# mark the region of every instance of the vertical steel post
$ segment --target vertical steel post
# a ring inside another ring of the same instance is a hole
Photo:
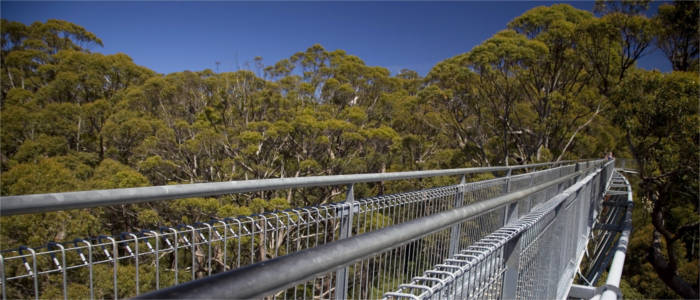
[[[557,185],[557,190],[556,194],[558,194],[564,190],[564,189],[570,185],[570,182],[565,182],[567,183],[561,183]],[[557,167],[559,170],[559,178],[563,177],[564,174],[563,173],[564,169],[563,166],[559,166]]]
[[[517,295],[517,288],[519,273],[519,266],[521,251],[521,239],[522,233],[519,233],[505,244],[503,250],[503,257],[505,264],[505,269],[503,276],[501,299],[515,299]]]
[[[3,300],[7,299],[6,287],[7,283],[5,276],[5,265],[4,258],[1,253],[0,256],[0,280],[2,284],[2,291],[1,289],[2,294],[2,298]],[[64,293],[66,292],[64,288]]]
[[[601,172],[599,173],[600,179],[598,194],[596,197],[594,212],[594,216],[597,216],[598,214],[601,210],[602,203],[605,199],[605,194],[607,186],[608,171],[605,165],[606,163],[607,162],[603,162],[601,167]]]
[[[341,212],[340,239],[345,239],[351,237],[352,233],[353,212],[354,208],[354,184],[349,184],[345,203],[342,208]],[[347,299],[348,285],[349,265],[336,271],[336,279],[335,298],[339,300]]]
[[[526,198],[527,200],[527,206],[524,214],[526,214],[530,212],[533,206],[533,201],[537,200],[532,198],[538,193],[533,193],[535,194],[531,194]],[[535,185],[534,176],[533,174],[529,174],[529,183],[528,188],[532,187]],[[519,200],[519,201],[523,201],[526,199],[521,199],[523,200]]]
[[[516,293],[519,269],[520,253],[521,248],[520,243],[521,234],[519,234],[504,245],[503,255],[503,259],[506,268],[503,276],[502,295],[502,299],[516,299]],[[518,204],[521,201],[516,201],[505,206],[505,211],[503,225],[505,226],[511,222],[517,221],[519,217],[518,214],[519,209]],[[511,179],[512,171],[510,168],[507,173],[507,180],[505,192],[509,193],[511,189]],[[530,184],[532,187],[532,179]]]
[[[503,260],[505,263],[506,268],[503,279],[502,292],[502,299],[514,299],[516,295],[516,291],[520,256],[520,234],[504,245]],[[503,224],[505,227],[508,223],[518,220],[518,206],[519,200],[512,203],[505,206]],[[506,184],[504,194],[510,193],[511,188],[511,181],[512,169],[508,169],[506,176]]]
[[[461,228],[460,224],[454,224],[451,229],[451,233],[448,256],[451,257],[456,254],[459,250],[459,243],[461,232]],[[463,205],[464,197],[464,186],[466,182],[466,175],[462,175],[455,199],[453,209],[461,207]]]
[[[504,226],[508,224],[509,222],[514,221],[518,219],[518,201],[505,206],[504,216],[503,223]],[[504,188],[504,194],[510,193],[511,189],[511,181],[512,169],[508,169],[506,176],[506,184]]]

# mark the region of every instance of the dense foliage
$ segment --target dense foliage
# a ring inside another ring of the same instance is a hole
[[[535,8],[512,20],[504,29],[470,51],[439,62],[424,78],[406,69],[393,76],[386,68],[370,66],[341,50],[329,51],[318,44],[267,66],[257,57],[254,70],[220,73],[207,70],[162,75],[135,64],[126,54],[104,55],[90,51],[103,41],[78,25],[56,20],[28,25],[2,19],[0,86],[1,104],[0,194],[7,195],[233,180],[514,164],[577,158],[601,157],[608,152],[637,159],[641,169],[635,216],[635,230],[625,277],[625,293],[653,298],[697,297],[698,291],[698,5],[696,1],[661,5],[655,18],[644,17],[645,1],[616,5],[602,1],[598,5],[600,16],[562,4]],[[224,217],[342,200],[342,189],[331,187],[292,191],[271,192],[39,214],[0,218],[0,241],[3,249],[108,233],[209,220],[213,216]],[[656,44],[673,64],[674,71],[668,74],[638,69],[634,63]],[[388,192],[394,187],[379,184],[356,191],[360,196]]]

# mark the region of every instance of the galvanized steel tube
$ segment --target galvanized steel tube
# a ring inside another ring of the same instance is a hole
[[[309,187],[326,186],[420,178],[443,176],[451,176],[478,173],[495,172],[564,164],[571,161],[564,161],[524,165],[438,170],[344,175],[299,177],[206,183],[169,185],[160,186],[129,188],[59,193],[38,194],[0,197],[0,215],[4,216],[74,209],[127,204],[194,197],[203,197],[227,194]]]
[[[606,286],[611,287],[616,287],[619,291],[622,273],[627,249],[632,228],[632,218],[633,198],[629,182],[625,179],[629,193],[628,194],[626,213],[624,222],[622,226],[622,230],[608,274],[606,281]],[[618,299],[618,294],[616,290],[609,289],[605,289],[601,296],[601,300],[611,300]]]

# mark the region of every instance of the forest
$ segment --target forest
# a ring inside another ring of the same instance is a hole
[[[104,43],[87,28],[58,19],[28,24],[2,19],[0,69],[0,195],[11,195],[220,181],[521,164],[581,158],[601,158],[608,152],[637,161],[640,173],[631,179],[635,185],[634,229],[623,276],[623,294],[628,298],[698,298],[700,245],[699,176],[699,60],[698,1],[681,1],[661,5],[647,16],[648,1],[622,2],[598,1],[594,13],[563,4],[535,7],[506,24],[504,29],[467,52],[438,62],[424,78],[410,69],[392,75],[387,68],[366,65],[363,60],[342,50],[329,50],[317,44],[277,62],[268,63],[256,56],[249,69],[234,72],[192,71],[160,74],[134,63],[127,54],[104,55],[93,51]],[[138,230],[293,207],[341,201],[344,196],[339,188],[325,188],[296,194],[274,193],[218,198],[194,198],[156,203],[0,217],[0,249],[73,240],[78,237]],[[668,73],[638,68],[636,62],[650,51],[663,51],[674,69]],[[379,185],[355,192],[361,196],[381,194],[391,190],[390,186]]]

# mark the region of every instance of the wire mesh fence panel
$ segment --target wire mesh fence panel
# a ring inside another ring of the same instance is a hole
[[[600,212],[594,220],[594,224],[589,243],[584,245],[587,254],[583,259],[580,265],[581,272],[574,282],[586,285],[595,285],[601,278],[602,273],[606,271],[605,266],[611,261],[612,257],[617,250],[615,246],[622,232],[621,227],[625,221],[627,207],[629,204],[628,194],[631,190],[626,180],[619,172],[615,171],[610,182],[610,186],[600,207]],[[608,230],[611,225],[613,230]]]
[[[449,247],[452,228],[447,228],[432,233],[419,239],[388,249],[357,261],[349,265],[348,291],[343,298],[354,299],[377,299],[382,297],[385,292],[397,289],[404,282],[421,274],[431,274],[438,277],[445,276],[451,267],[447,266],[431,270],[435,266],[449,258]],[[335,297],[334,282],[337,278],[334,272],[330,272],[271,295],[274,298],[281,299],[285,298],[302,299],[321,298],[326,299]],[[463,229],[471,226],[471,230],[462,230],[461,241],[479,240],[473,236],[484,236],[502,226],[502,210],[495,210],[464,222]],[[490,285],[482,284],[478,288],[468,291],[473,294],[496,294],[494,286],[500,284],[498,267],[501,254],[493,253],[488,256],[489,267],[479,271],[479,280],[488,281]],[[477,245],[472,247],[489,247],[489,244]],[[479,228],[470,224],[483,224]],[[492,272],[487,274],[482,272]]]
[[[413,277],[382,296],[387,299],[475,299],[511,299],[557,299],[565,297],[584,254],[591,226],[590,212],[594,204],[603,200],[602,194],[598,193],[599,183],[607,181],[612,174],[601,170],[576,181],[566,182],[562,185],[552,185],[518,201],[517,205],[528,205],[522,212],[527,212],[518,220],[497,228],[491,233],[464,247],[460,244],[462,250],[426,271]],[[545,180],[557,171],[548,170],[540,179],[535,176],[529,178],[534,182]],[[574,173],[572,169],[560,169],[562,175],[567,172]],[[517,179],[524,183],[523,176]],[[508,271],[515,275],[509,277]]]
[[[615,167],[618,168],[626,170],[630,170],[634,171],[639,170],[638,162],[634,159],[626,158],[616,158],[615,161]]]

